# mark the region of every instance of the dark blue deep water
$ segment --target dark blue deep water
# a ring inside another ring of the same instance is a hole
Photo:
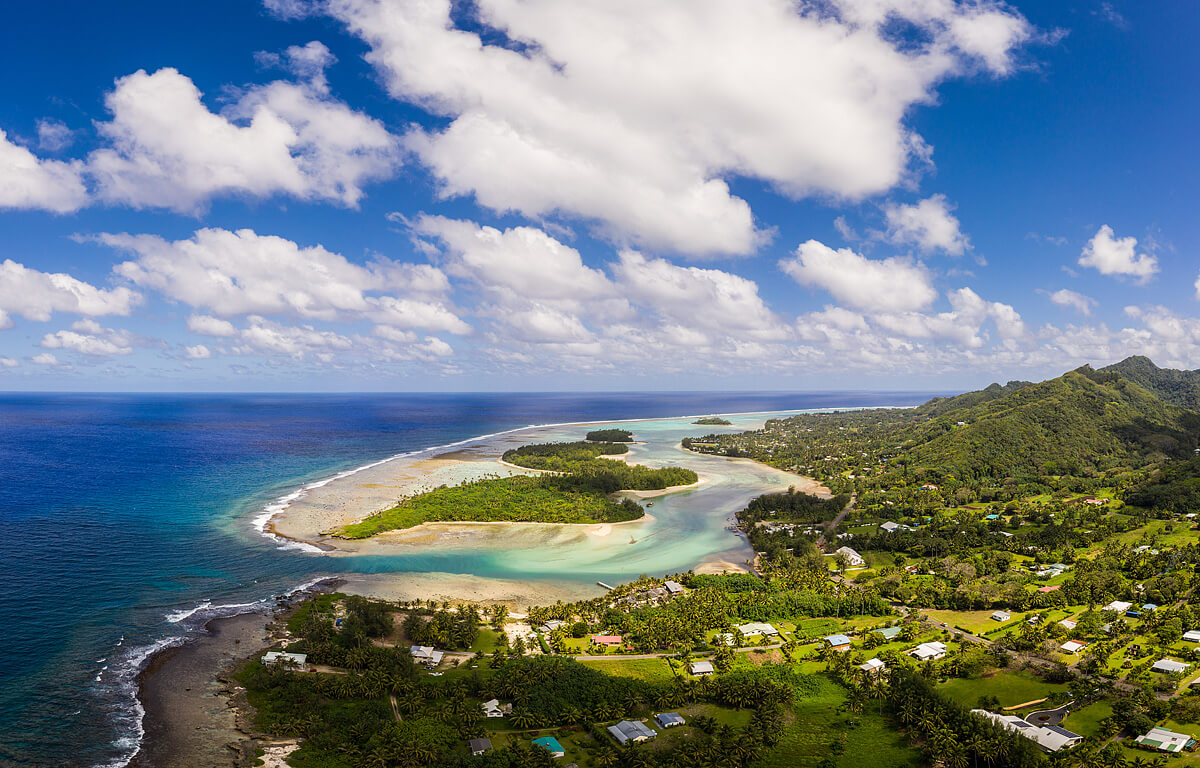
[[[648,393],[644,394],[267,395],[54,395],[0,394],[0,731],[0,766],[122,765],[137,747],[139,731],[132,679],[151,649],[194,633],[202,620],[288,591],[339,566],[330,559],[283,550],[254,531],[249,521],[264,504],[307,482],[378,459],[531,424],[844,406],[907,405],[926,399],[922,395],[891,393],[813,394]]]

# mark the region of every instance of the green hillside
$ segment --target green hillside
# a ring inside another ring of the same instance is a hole
[[[1104,372],[1114,373],[1145,388],[1167,403],[1192,410],[1200,411],[1200,370],[1191,371],[1159,368],[1149,358],[1142,356],[1132,356],[1118,363],[1099,369]]]
[[[917,410],[941,414],[917,427],[908,454],[908,466],[933,469],[961,480],[1058,475],[1082,475],[1126,464],[1140,464],[1152,458],[1188,456],[1196,445],[1195,431],[1200,425],[1200,416],[1160,400],[1144,388],[1111,372],[1096,371],[1088,366],[1038,384],[1020,386],[991,398],[974,398],[975,402],[946,409],[936,400]],[[962,403],[972,402],[970,395]]]
[[[1200,414],[1155,396],[1162,392],[1187,393],[1188,372],[1167,371],[1136,365],[1157,388],[1151,391],[1111,368],[1096,371],[1087,366],[1040,383],[1015,381],[952,397],[935,398],[913,409],[877,409],[772,419],[760,430],[733,435],[710,435],[684,445],[703,452],[755,458],[778,467],[820,477],[836,491],[849,489],[843,480],[869,456],[879,463],[868,472],[875,477],[923,478],[920,482],[947,480],[974,485],[1062,476],[1089,477],[1192,457],[1200,427]],[[1136,357],[1118,366],[1135,366]]]

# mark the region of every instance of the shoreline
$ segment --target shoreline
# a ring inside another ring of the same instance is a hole
[[[265,744],[248,721],[251,710],[238,683],[229,677],[234,668],[280,640],[286,631],[279,621],[291,610],[317,594],[339,590],[345,582],[339,577],[327,577],[301,585],[258,606],[247,604],[241,612],[207,619],[197,635],[151,653],[135,678],[137,700],[142,709],[142,736],[136,752],[123,764],[129,768],[242,768],[255,764],[255,748]]]
[[[401,453],[386,457],[309,482],[261,507],[252,519],[252,527],[261,535],[278,543],[280,548],[298,550],[316,554],[327,554],[339,548],[323,540],[323,531],[316,532],[316,538],[300,536],[293,532],[281,531],[278,518],[286,513],[293,503],[305,498],[311,492],[338,480],[347,478],[401,459],[410,459],[429,454],[423,461],[434,461],[450,463],[471,463],[459,458],[442,457],[438,455],[486,441],[510,436],[533,430],[618,424],[629,424],[668,420],[678,420],[703,418],[712,414],[694,414],[689,415],[534,424],[476,436],[445,444]],[[883,406],[832,406],[834,407],[761,411],[729,412],[716,414],[722,416],[769,416],[785,414],[826,413],[874,408]],[[491,459],[496,465],[520,472],[543,472],[509,464],[498,456]],[[378,508],[356,518],[360,520],[386,507]],[[886,406],[890,408],[903,408],[915,406]]]

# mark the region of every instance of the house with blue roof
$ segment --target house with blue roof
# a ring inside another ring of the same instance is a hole
[[[851,639],[847,636],[843,634],[836,634],[823,638],[834,650],[843,652],[850,650]]]
[[[554,758],[561,758],[565,756],[565,750],[555,738],[550,736],[537,738],[532,740],[531,744],[544,747],[550,754]]]

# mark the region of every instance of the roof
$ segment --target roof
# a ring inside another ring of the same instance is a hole
[[[1200,642],[1200,630],[1190,630],[1183,634],[1183,640],[1190,642]]]
[[[670,727],[685,724],[685,719],[677,713],[661,713],[655,715],[655,719],[662,727]]]
[[[639,721],[626,720],[608,727],[608,730],[622,745],[629,741],[640,741],[656,737],[658,733]]]
[[[669,592],[673,593],[684,592],[684,587],[677,582],[668,580],[664,582],[664,585]]]
[[[851,643],[851,639],[847,636],[843,634],[835,634],[824,638],[824,640],[832,646],[836,647],[844,645],[848,645]]]
[[[893,627],[887,627],[874,630],[873,631],[878,633],[886,639],[890,639],[896,637],[902,631],[902,627],[897,626]]]
[[[1194,741],[1190,736],[1155,727],[1145,734],[1136,738],[1135,742],[1163,751],[1175,753],[1184,750]]]
[[[886,665],[878,658],[873,658],[858,667],[865,671],[870,672],[885,669]]]
[[[997,714],[981,709],[972,709],[971,713],[989,718],[1003,727],[1035,742],[1045,751],[1054,752],[1074,744],[1081,740],[1081,736],[1058,726],[1036,726],[1017,716]]]
[[[1064,643],[1060,646],[1061,649],[1069,653],[1076,653],[1087,646],[1087,642],[1076,641],[1072,640]]]
[[[847,546],[842,546],[836,550],[835,554],[841,553],[851,559],[863,560],[862,556],[855,550]]]
[[[1005,621],[1011,618],[1011,614],[1005,611],[999,610],[992,613],[991,616],[992,619],[996,619],[1001,621]]]
[[[489,738],[473,738],[469,740],[469,747],[473,754],[474,753],[481,752],[492,748],[492,744]]]
[[[593,637],[593,641],[599,643],[620,643],[623,638],[619,635],[597,635]]]
[[[691,670],[692,674],[710,673],[714,671],[713,664],[708,661],[697,661],[691,663]]]
[[[1132,603],[1128,602],[1114,600],[1104,607],[1102,610],[1111,610],[1119,612],[1124,612],[1128,610],[1132,607]]]
[[[305,654],[272,651],[265,654],[262,658],[263,662],[269,664],[275,663],[281,661],[301,665],[305,665],[307,660],[307,655]]]
[[[752,622],[740,625],[736,628],[744,635],[761,634],[766,634],[770,635],[779,634],[777,629],[768,623],[758,622]]]
[[[1185,671],[1189,665],[1184,663],[1164,658],[1153,663],[1152,670],[1162,672],[1172,673]]]
[[[542,746],[552,753],[559,752],[565,753],[564,749],[558,741],[554,737],[548,736],[537,738],[532,740],[531,744]]]
[[[444,652],[435,649],[429,646],[425,646],[413,645],[410,650],[412,656],[417,659],[422,659],[438,663],[444,658]]]
[[[935,641],[921,644],[909,651],[909,654],[919,658],[931,657],[944,654],[948,647],[943,643]]]

